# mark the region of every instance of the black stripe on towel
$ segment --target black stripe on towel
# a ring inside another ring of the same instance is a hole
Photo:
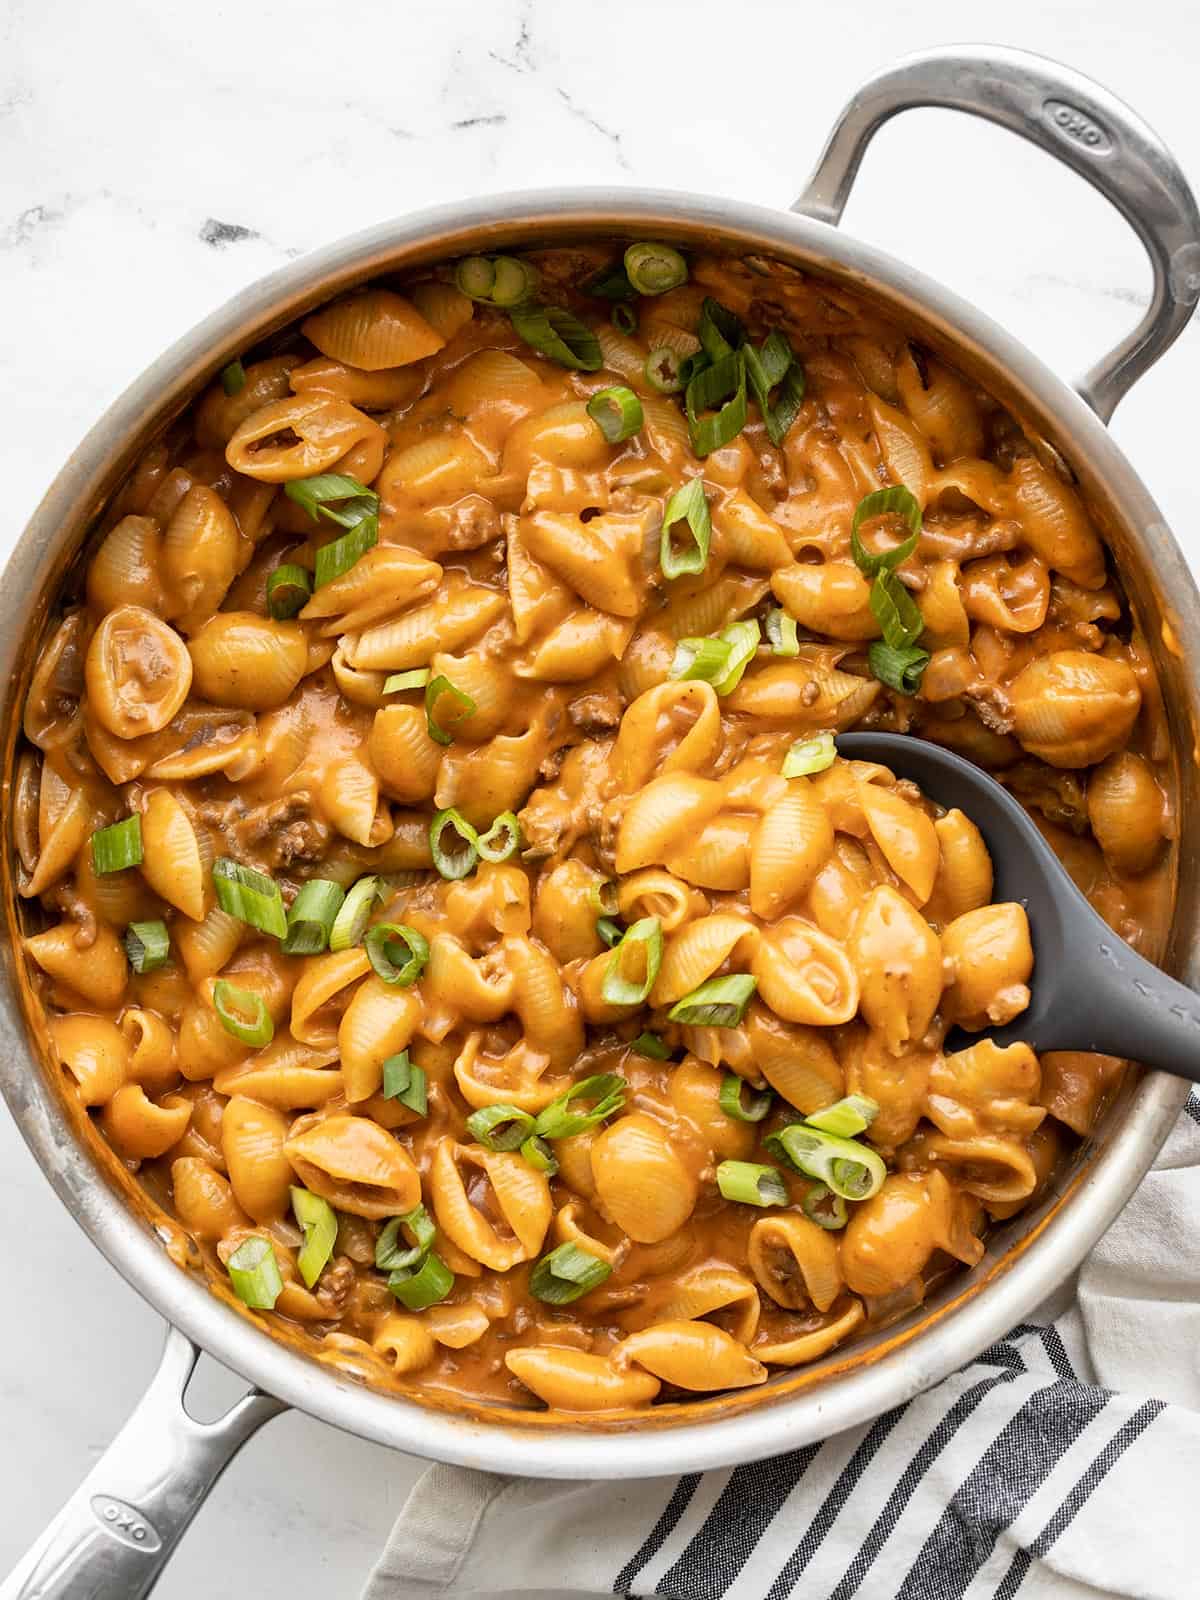
[[[1062,1457],[1109,1401],[1109,1393],[1074,1382],[1057,1380],[1033,1394],[990,1445],[953,1497],[910,1569],[901,1591],[911,1600],[946,1600],[962,1596],[991,1554],[1001,1531],[1012,1523]]]
[[[991,1391],[1021,1375],[1021,1368],[1015,1367],[978,1382],[963,1393],[932,1430],[906,1467],[882,1510],[835,1589],[830,1593],[829,1600],[852,1600],[927,1472],[957,1432]]]
[[[701,1473],[684,1474],[678,1481],[666,1506],[643,1544],[620,1571],[613,1583],[613,1594],[624,1594],[637,1574],[651,1561],[674,1530],[687,1508],[701,1480]]]
[[[1035,1336],[1040,1340],[1057,1375],[1062,1378],[1078,1378],[1077,1374],[1071,1362],[1057,1327],[1052,1324],[1042,1325],[1023,1323],[1013,1328],[1006,1337],[1005,1344],[1025,1336]]]
[[[1200,1095],[1194,1090],[1185,1103],[1184,1112],[1195,1122],[1200,1125]]]
[[[727,1482],[711,1512],[671,1568],[660,1581],[655,1592],[672,1600],[720,1600],[752,1555],[760,1539],[821,1448],[820,1441],[778,1457],[738,1467]]]
[[[1151,1400],[1143,1404],[1110,1439],[1081,1477],[1039,1534],[1028,1546],[1017,1551],[1004,1577],[995,1591],[994,1600],[1013,1600],[1035,1558],[1044,1556],[1073,1520],[1091,1495],[1124,1452],[1164,1409],[1164,1402]]]

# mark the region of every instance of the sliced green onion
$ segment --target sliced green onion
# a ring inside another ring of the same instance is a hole
[[[685,382],[681,374],[681,361],[677,351],[667,346],[660,346],[651,351],[644,364],[643,373],[646,380],[656,392],[665,394],[676,393],[684,388]]]
[[[766,613],[765,624],[765,636],[774,654],[781,657],[795,657],[799,655],[799,645],[796,620],[781,608],[772,608]]]
[[[477,865],[479,857],[477,832],[455,808],[447,808],[436,813],[431,823],[429,835],[434,864],[443,879],[454,880],[465,878]],[[445,845],[445,836],[447,829],[451,832],[455,842],[448,851]]]
[[[561,1305],[571,1303],[606,1281],[612,1273],[611,1265],[569,1241],[560,1245],[539,1260],[534,1267],[529,1280],[529,1290],[534,1297],[546,1304]]]
[[[408,925],[395,923],[380,923],[368,928],[363,938],[364,947],[376,976],[386,984],[409,987],[421,977],[429,958],[429,945],[423,935],[416,929]]]
[[[283,1288],[283,1281],[271,1242],[260,1235],[249,1235],[231,1255],[227,1263],[227,1271],[234,1291],[240,1300],[251,1309],[269,1310],[273,1308]]]
[[[310,955],[322,953],[328,948],[331,931],[345,898],[341,886],[334,881],[317,879],[304,883],[287,913],[287,930],[281,946],[283,953],[293,955]]]
[[[888,1172],[881,1157],[867,1145],[813,1128],[804,1123],[794,1123],[767,1137],[766,1144],[769,1150],[784,1157],[798,1170],[824,1183],[836,1194],[847,1200],[862,1201],[878,1192]]]
[[[213,1005],[222,1024],[227,1032],[240,1042],[251,1047],[260,1048],[269,1044],[274,1036],[274,1024],[263,997],[256,992],[238,987],[224,979],[217,979],[213,991]]]
[[[685,389],[692,379],[713,365],[710,357],[703,349],[690,354],[681,360],[679,364],[679,374],[681,386]]]
[[[689,637],[678,640],[669,674],[670,678],[678,681],[697,680],[715,684],[728,674],[731,651],[730,643],[719,637]]]
[[[144,974],[159,969],[166,963],[169,953],[169,935],[165,922],[158,920],[128,924],[124,937],[124,946],[134,972]]]
[[[880,641],[873,641],[868,650],[868,662],[872,675],[889,687],[906,696],[913,696],[919,691],[924,672],[931,658],[928,652],[914,645],[895,649]]]
[[[328,944],[331,953],[351,948],[360,942],[379,893],[379,880],[377,875],[369,875],[360,879],[347,891],[330,929]]]
[[[732,441],[745,427],[748,415],[745,365],[740,353],[734,353],[720,359],[691,378],[686,388],[685,405],[692,449],[697,456],[704,457]]]
[[[609,316],[614,327],[620,332],[626,335],[632,335],[636,332],[638,325],[637,314],[629,304],[619,303],[613,306]]]
[[[614,386],[598,392],[587,403],[587,412],[596,423],[607,442],[611,444],[623,442],[641,429],[644,419],[641,401],[633,391],[624,386]]]
[[[636,292],[630,282],[623,265],[603,269],[584,285],[584,292],[592,296],[616,302],[628,301],[635,298]]]
[[[534,1118],[518,1108],[508,1104],[494,1104],[475,1111],[466,1121],[466,1128],[477,1141],[490,1151],[511,1151],[521,1146],[534,1133]]]
[[[384,694],[423,688],[430,682],[431,672],[429,668],[415,668],[399,673],[393,674],[386,678],[383,688]]]
[[[601,1074],[586,1078],[553,1101],[538,1114],[535,1123],[535,1134],[544,1139],[569,1138],[597,1126],[625,1106],[624,1092],[629,1085],[618,1074]],[[589,1110],[573,1110],[571,1104],[578,1100],[593,1102]]]
[[[815,736],[795,741],[786,755],[781,769],[783,777],[788,779],[816,774],[829,768],[836,759],[837,752],[833,734],[826,732]]]
[[[355,478],[346,474],[329,473],[290,481],[285,484],[285,494],[304,509],[315,522],[322,515],[346,528],[357,526],[365,515],[375,512],[379,499],[377,493]],[[365,505],[337,510],[336,506],[345,502],[365,502]]]
[[[536,305],[512,310],[509,315],[514,329],[522,340],[543,355],[565,367],[587,371],[598,371],[604,362],[596,334],[571,313],[558,307]]]
[[[771,1090],[759,1091],[749,1090],[748,1099],[743,1100],[743,1090],[748,1089],[744,1079],[732,1072],[727,1072],[723,1079],[719,1096],[719,1104],[722,1111],[733,1120],[749,1123],[761,1122],[772,1108],[773,1094]]]
[[[909,591],[895,574],[882,571],[874,581],[869,598],[870,607],[880,625],[884,642],[893,649],[901,649],[916,642],[924,629],[924,619]]]
[[[220,377],[222,386],[226,395],[232,396],[238,393],[244,388],[247,381],[247,375],[243,364],[239,357],[222,369]]]
[[[336,1241],[338,1222],[334,1209],[326,1200],[302,1187],[292,1185],[290,1192],[293,1211],[298,1223],[304,1231],[304,1242],[297,1258],[297,1267],[306,1286],[311,1290],[331,1256]]]
[[[493,260],[493,281],[490,296],[491,303],[503,309],[508,309],[519,306],[531,298],[538,285],[538,274],[531,264],[520,258],[501,255]]]
[[[831,1105],[805,1118],[807,1125],[844,1138],[850,1138],[866,1130],[880,1110],[878,1102],[867,1096],[854,1094],[844,1097]]]
[[[750,342],[743,347],[748,377],[772,443],[779,446],[799,414],[805,396],[805,379],[803,369],[796,361],[786,336],[780,330],[774,330],[757,350]],[[776,403],[772,405],[769,392],[777,387],[780,391]]]
[[[378,518],[373,515],[367,515],[347,532],[331,543],[318,549],[315,559],[314,588],[319,588],[344,574],[369,550],[376,545],[378,537]]]
[[[378,1236],[375,1249],[375,1264],[378,1270],[389,1272],[413,1266],[424,1259],[432,1247],[436,1234],[435,1225],[424,1205],[418,1205],[414,1210],[389,1220]],[[404,1229],[413,1236],[415,1243],[411,1245],[399,1243]]]
[[[558,1163],[551,1148],[542,1137],[535,1134],[527,1138],[520,1147],[520,1154],[530,1166],[548,1176],[554,1176],[558,1170]]]
[[[624,266],[629,282],[638,294],[646,296],[658,296],[685,283],[689,277],[685,259],[679,251],[665,244],[654,242],[637,242],[627,248],[624,255]]]
[[[490,301],[495,279],[495,270],[492,262],[483,256],[471,256],[460,260],[457,265],[455,275],[456,285],[461,292],[473,300],[486,302]]]
[[[610,950],[619,944],[626,930],[620,921],[608,917],[599,917],[596,922],[596,932],[603,942]]]
[[[806,1190],[801,1202],[804,1216],[826,1230],[835,1230],[845,1227],[848,1219],[847,1205],[843,1197],[834,1193],[825,1183],[811,1183]]]
[[[761,641],[759,623],[754,619],[735,621],[722,629],[719,637],[729,648],[726,671],[713,685],[719,696],[725,696],[733,692],[740,682],[749,663],[753,659]]]
[[[93,833],[91,839],[93,867],[96,875],[104,875],[139,865],[143,859],[143,848],[140,814],[134,814],[124,820]]]
[[[223,911],[262,932],[282,940],[287,933],[287,919],[279,886],[270,876],[225,857],[219,857],[212,868],[212,877],[218,904]]]
[[[920,506],[915,497],[905,486],[899,485],[871,492],[860,501],[853,515],[851,527],[851,553],[856,565],[865,577],[872,578],[885,571],[891,571],[911,555],[915,549],[921,532],[922,520]],[[910,531],[909,537],[900,544],[884,552],[871,552],[863,545],[858,532],[864,521],[884,514],[897,514],[903,517]]]
[[[450,745],[454,739],[454,727],[475,713],[477,706],[473,698],[457,688],[445,675],[440,674],[427,683],[425,694],[427,728],[430,738],[443,745]],[[457,709],[449,718],[449,726],[444,726],[437,720],[436,711],[437,703],[443,696],[447,697]]]
[[[274,569],[267,578],[266,591],[267,608],[271,617],[277,620],[285,620],[297,614],[307,602],[312,593],[312,579],[307,569],[297,563],[285,563]]]
[[[741,348],[745,342],[746,336],[744,327],[737,315],[711,297],[704,297],[697,332],[703,351],[711,363],[717,363]]]
[[[642,1032],[632,1041],[631,1048],[634,1052],[646,1058],[663,1061],[670,1059],[672,1052],[670,1048],[662,1038],[650,1032]]]
[[[710,979],[675,1004],[668,1014],[670,1020],[693,1026],[737,1027],[741,1023],[745,1010],[757,987],[757,979],[750,974],[734,974]]]
[[[588,906],[597,916],[616,917],[619,910],[619,891],[617,881],[610,879],[604,879],[590,885],[588,892]]]
[[[625,932],[609,958],[601,985],[601,994],[604,1004],[618,1006],[640,1005],[646,1001],[660,970],[663,951],[663,939],[660,918],[648,916],[632,924]],[[642,978],[627,976],[627,969],[631,960],[636,971],[640,961]]]
[[[430,1251],[416,1269],[405,1267],[394,1270],[388,1278],[388,1288],[398,1301],[411,1311],[423,1310],[444,1300],[454,1285],[454,1275],[434,1252]]]
[[[701,478],[695,477],[672,495],[665,508],[660,538],[660,567],[665,577],[674,579],[686,574],[697,574],[705,571],[711,542],[711,517]],[[677,552],[673,546],[672,537],[675,528],[681,521],[686,523],[690,540]]]
[[[521,838],[518,819],[512,811],[499,814],[487,831],[477,837],[477,848],[481,859],[491,863],[500,863],[513,857],[520,848]]]
[[[719,1191],[725,1199],[760,1207],[788,1205],[790,1198],[786,1183],[778,1169],[768,1165],[725,1159],[717,1165],[716,1176]]]
[[[385,1099],[395,1100],[422,1117],[428,1112],[428,1090],[427,1077],[423,1069],[411,1062],[408,1051],[404,1050],[383,1063],[382,1092]]]

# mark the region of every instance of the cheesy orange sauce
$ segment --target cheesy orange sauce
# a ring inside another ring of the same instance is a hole
[[[600,341],[600,370],[567,369],[522,342],[506,313],[462,296],[449,269],[345,298],[246,360],[243,386],[214,385],[141,461],[105,516],[33,673],[12,813],[31,971],[62,1079],[118,1155],[191,1234],[215,1279],[250,1235],[269,1241],[283,1287],[264,1319],[355,1374],[423,1394],[592,1412],[759,1384],[913,1308],[950,1264],[976,1262],[987,1225],[1035,1199],[1074,1140],[1089,1134],[1119,1062],[979,1044],[946,1050],[946,1032],[1018,1016],[1034,980],[1021,908],[992,905],[990,863],[970,819],[940,810],[882,768],[840,761],[792,779],[781,772],[793,742],[859,725],[941,740],[986,765],[1030,807],[1090,899],[1125,937],[1154,954],[1171,896],[1165,725],[1148,657],[1077,491],[987,394],[849,297],[773,263],[694,256],[686,285],[634,301],[634,331],[619,331],[584,285],[614,252],[601,245],[532,254],[546,302],[571,308]],[[783,330],[805,375],[804,404],[779,445],[755,408],[733,440],[698,458],[679,395],[658,393],[644,370],[651,350],[693,353],[705,295],[738,314],[755,340]],[[217,905],[211,871],[218,857],[270,874],[288,906],[306,881],[381,881],[371,918],[415,928],[430,950],[415,984],[385,983],[361,947],[297,957]],[[873,677],[868,648],[880,630],[849,544],[854,508],[872,490],[902,483],[922,508],[922,536],[897,575],[919,607],[929,662],[912,697]],[[851,1093],[877,1106],[863,1140],[887,1165],[883,1186],[830,1229],[804,1211],[814,1178],[787,1166],[767,1138]],[[342,530],[285,495],[284,484],[335,471],[378,495],[378,542],[288,619],[271,617],[266,580],[285,562],[307,569]],[[582,1079],[608,1072],[626,1085],[610,1118],[553,1143],[554,1174],[472,1136],[471,1113],[501,1103],[534,1119]],[[764,639],[735,687],[679,677],[678,646],[772,609],[797,624],[797,653],[778,656]],[[381,1229],[421,1204],[453,1286],[432,1306],[405,1308],[375,1262]],[[430,819],[450,807],[479,833],[508,810],[520,818],[520,852],[451,882],[433,868]],[[669,579],[659,561],[664,507],[699,475],[713,528],[703,572]],[[623,928],[654,921],[663,956],[644,1002],[613,1002],[601,914]],[[530,1292],[534,1264],[565,1243],[610,1269],[600,1286],[561,1306]],[[335,1207],[336,1244],[312,1285],[301,1280],[291,1190],[301,1185]],[[708,979],[753,977],[754,993],[735,1026],[673,1022],[668,1012]],[[229,1033],[213,1005],[219,980],[261,998],[274,1036],[258,1048]],[[721,1162],[774,1166],[787,1199],[761,1207],[721,1197]],[[91,836],[136,813],[146,854],[140,867],[97,874]],[[611,445],[586,408],[592,395],[620,383],[640,398],[639,428]],[[171,956],[156,972],[133,973],[122,940],[129,923],[163,920]],[[384,1063],[405,1050],[428,1082],[425,1114],[385,1093]],[[388,691],[388,675],[423,668],[467,697],[427,717],[422,688]],[[764,1121],[740,1121],[719,1104],[729,1074],[772,1099]],[[632,1047],[648,1031],[670,1056],[656,1061]]]

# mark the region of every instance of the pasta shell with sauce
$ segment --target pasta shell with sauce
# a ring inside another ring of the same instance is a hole
[[[796,1212],[760,1218],[751,1229],[747,1247],[748,1264],[762,1289],[781,1307],[798,1310],[811,1305],[823,1313],[834,1304],[843,1287],[838,1244],[829,1230]]]
[[[890,1049],[897,1052],[911,1040],[919,1040],[929,1028],[942,992],[942,953],[940,941],[925,919],[892,887],[880,884],[872,891],[860,909],[850,941],[852,959],[861,984],[861,1008],[864,1019],[884,1037]]]
[[[360,409],[375,411],[407,407],[420,395],[426,381],[424,372],[408,368],[388,369],[372,372],[324,357],[319,357],[291,370],[289,384],[293,393],[320,393],[344,400]]]
[[[552,1219],[553,1209],[548,1179],[515,1152],[489,1152],[478,1146],[463,1146],[446,1137],[437,1144],[428,1180],[433,1209],[439,1227],[465,1255],[500,1273],[521,1261],[532,1259],[539,1252]],[[459,1163],[475,1168],[489,1183],[494,1211],[503,1219],[503,1233],[469,1197]]]
[[[828,1027],[848,1021],[858,1009],[860,993],[858,974],[845,949],[820,931],[796,917],[786,917],[764,932],[753,958],[752,971],[758,982],[758,993],[765,1004],[785,1021]]]
[[[179,635],[150,611],[137,605],[123,605],[106,615],[90,641],[85,664],[85,680],[90,708],[107,731],[125,740],[162,730],[181,708],[191,686],[193,670],[188,650]]]
[[[658,1395],[661,1385],[658,1379],[648,1372],[637,1368],[617,1371],[607,1358],[564,1347],[542,1346],[518,1348],[505,1353],[505,1365],[511,1373],[549,1407],[556,1410],[583,1412],[605,1411],[646,1405]]]
[[[303,629],[297,623],[260,617],[251,612],[228,612],[210,617],[193,636],[188,646],[197,694],[212,702],[254,711],[269,710],[287,700],[307,670],[308,649]]]
[[[102,1106],[107,1104],[126,1082],[129,1074],[129,1046],[124,1036],[115,1024],[104,1018],[79,1014],[67,1014],[51,1018],[48,1030],[54,1054],[75,1083],[80,1101],[84,1106]]]
[[[156,893],[195,922],[202,922],[205,915],[205,901],[211,867],[211,852],[207,838],[199,835],[189,813],[169,789],[154,789],[146,798],[141,821],[143,845],[142,874]]]
[[[474,303],[454,286],[434,279],[411,286],[408,291],[408,298],[424,320],[442,340],[449,343],[474,317]]]
[[[407,365],[437,352],[446,343],[409,301],[387,289],[371,289],[341,298],[305,319],[300,331],[323,355],[370,372]]]
[[[724,1390],[758,1385],[766,1381],[769,1371],[744,1345],[722,1329],[708,1322],[681,1320],[661,1323],[625,1337],[612,1353],[613,1364],[620,1370],[633,1362],[674,1386],[695,1391]]]
[[[172,616],[181,630],[189,634],[220,606],[236,574],[243,547],[248,559],[251,546],[244,542],[229,507],[213,489],[199,483],[189,490],[172,516],[162,542],[162,568]]]
[[[644,867],[662,863],[668,850],[702,827],[720,808],[723,797],[719,785],[688,773],[673,772],[652,780],[632,797],[623,814],[617,836],[616,869],[622,875]]]
[[[70,989],[104,1010],[116,1010],[125,991],[129,971],[123,945],[113,929],[102,923],[96,925],[94,940],[80,942],[81,929],[69,922],[63,922],[52,928],[24,940],[24,948],[44,971]]]
[[[663,953],[661,966],[651,994],[651,1005],[668,1006],[680,1000],[717,972],[736,954],[738,964],[744,971],[749,965],[759,941],[759,929],[744,917],[727,913],[719,913],[689,921],[668,937]]]
[[[895,790],[871,782],[861,782],[858,789],[860,803],[869,830],[889,866],[912,891],[918,903],[924,905],[931,895],[940,859],[939,839],[932,820],[916,805],[905,799]]]
[[[399,988],[382,983],[378,978],[370,977],[359,986],[342,1017],[338,1032],[338,1047],[341,1060],[343,1083],[347,1101],[352,1103],[368,1099],[378,1091],[383,1080],[383,1063],[407,1048],[421,1019],[423,1004],[413,988]]]
[[[220,382],[215,383],[202,396],[196,411],[196,433],[198,442],[208,448],[223,448],[245,419],[269,403],[282,400],[289,395],[289,373],[301,364],[297,354],[287,354],[246,365],[245,370],[246,383],[234,395],[228,395]]]
[[[155,518],[130,514],[124,517],[108,532],[88,567],[86,588],[89,604],[100,614],[125,604],[135,604],[153,612],[161,609],[163,602],[162,566],[164,539]]]
[[[690,1217],[698,1195],[697,1178],[672,1145],[660,1124],[641,1112],[620,1116],[597,1136],[591,1147],[591,1163],[598,1204],[606,1215],[633,1240],[656,1244],[678,1230]]]
[[[229,440],[224,454],[233,470],[265,483],[285,482],[330,471],[340,462],[348,473],[353,464],[361,467],[354,475],[366,482],[378,472],[388,437],[381,427],[349,403],[317,392],[290,396],[264,406],[248,415]],[[366,443],[378,457],[374,472],[364,479],[361,464],[347,459],[358,445]]]
[[[410,804],[428,801],[435,791],[444,748],[430,737],[424,708],[415,705],[398,704],[381,707],[376,713],[368,739],[367,748],[371,763],[385,789],[394,798]]]
[[[435,590],[444,573],[441,566],[412,550],[399,546],[376,546],[362,556],[341,576],[320,586],[299,614],[303,621],[320,621],[323,635],[355,632],[396,614],[415,601],[426,597]]]
[[[803,777],[790,783],[788,793],[765,813],[755,829],[750,851],[750,908],[756,916],[770,922],[807,892],[834,847],[834,830],[823,804]]]
[[[181,1221],[198,1240],[213,1242],[219,1241],[238,1228],[248,1226],[248,1219],[238,1204],[229,1180],[201,1157],[178,1157],[171,1166],[172,1189],[175,1209]]]
[[[1024,749],[1055,767],[1076,768],[1095,764],[1125,745],[1141,706],[1141,693],[1134,673],[1126,662],[1079,650],[1061,650],[1033,659],[1017,676],[1010,687],[1014,732]]]
[[[819,565],[799,562],[774,572],[770,588],[787,613],[809,632],[849,642],[870,640],[879,637],[880,626],[869,606],[870,585],[851,561],[829,561]]]
[[[374,1336],[372,1348],[387,1358],[395,1372],[402,1374],[417,1371],[426,1366],[434,1359],[436,1348],[432,1335],[421,1319],[416,1316],[393,1312],[386,1316]]]
[[[1107,861],[1115,871],[1136,876],[1150,869],[1159,854],[1167,830],[1166,801],[1147,760],[1131,751],[1114,753],[1088,776],[1087,810],[1090,827]]]
[[[278,1110],[241,1095],[235,1095],[225,1105],[221,1125],[222,1150],[227,1164],[231,1186],[238,1203],[256,1223],[280,1221],[288,1207],[292,1170],[284,1150],[289,1130],[287,1118]]]
[[[335,1209],[372,1220],[410,1212],[421,1200],[420,1177],[409,1153],[390,1133],[363,1116],[335,1115],[325,1118],[305,1118],[293,1124],[284,1144],[284,1155],[303,1185],[329,1202]]]
[[[100,1121],[106,1137],[117,1151],[127,1158],[141,1161],[161,1157],[183,1136],[192,1115],[192,1103],[181,1097],[168,1095],[159,1103],[150,1100],[141,1084],[125,1084],[105,1105]]]

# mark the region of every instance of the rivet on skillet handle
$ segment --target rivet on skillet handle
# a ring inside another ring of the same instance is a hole
[[[263,1393],[250,1392],[214,1423],[197,1423],[185,1409],[184,1395],[200,1352],[180,1331],[170,1327],[160,1366],[146,1393],[114,1441],[39,1540],[0,1588],[0,1600],[105,1600],[140,1600],[151,1592],[177,1544],[226,1466],[255,1431],[287,1406]]]
[[[1000,46],[966,45],[913,54],[864,84],[845,107],[803,192],[791,209],[835,226],[840,219],[866,149],[881,125],[901,111],[927,106],[955,109],[983,118],[1020,135],[1074,169],[1114,205],[1137,232],[1149,256],[1154,274],[1150,307],[1139,325],[1076,384],[1079,394],[1106,423],[1122,397],[1180,335],[1200,298],[1200,211],[1180,167],[1152,129],[1123,102],[1087,77],[1042,56]]]

